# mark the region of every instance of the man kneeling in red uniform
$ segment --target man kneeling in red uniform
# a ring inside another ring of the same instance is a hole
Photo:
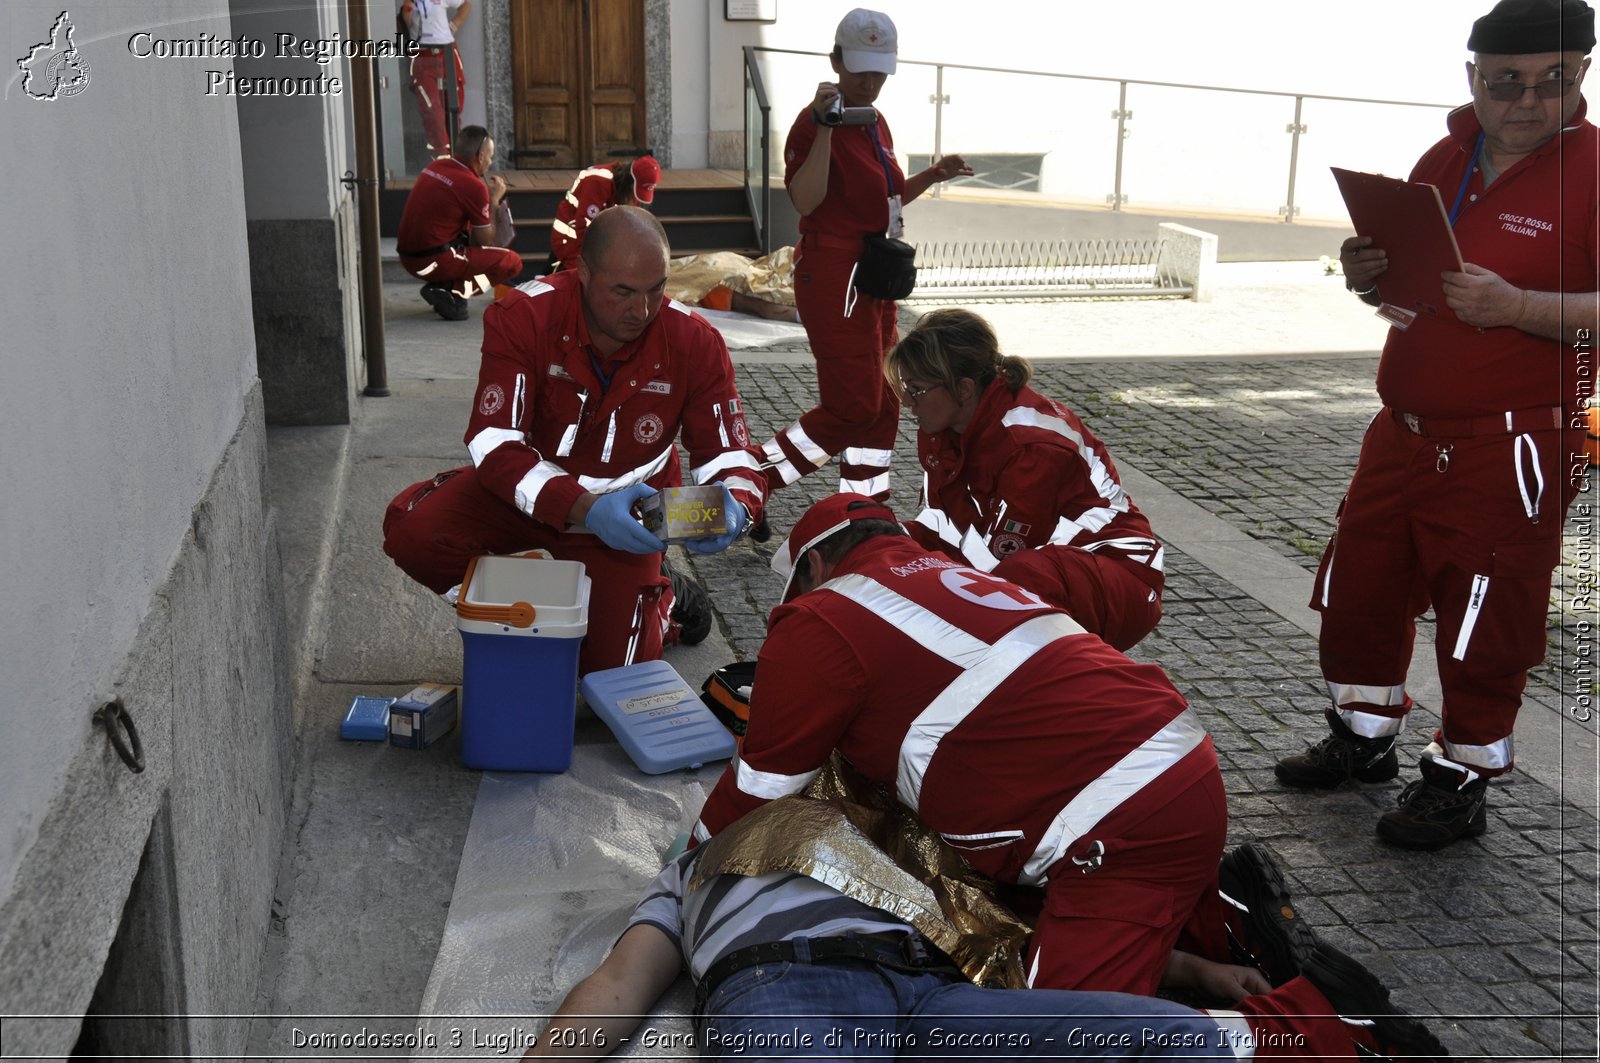
[[[407,574],[442,595],[457,585],[472,557],[544,548],[558,559],[584,562],[591,582],[588,628],[580,653],[580,673],[621,666],[635,640],[634,661],[659,659],[665,635],[679,630],[685,644],[704,639],[713,619],[703,590],[664,566],[662,542],[632,512],[639,500],[683,481],[675,443],[681,429],[696,485],[721,484],[727,532],[684,544],[693,553],[725,550],[761,512],[764,494],[726,347],[714,327],[663,295],[668,273],[668,241],[657,219],[636,207],[617,207],[596,217],[577,268],[516,289],[485,310],[483,360],[466,442],[473,463],[410,486],[392,501],[384,518],[385,550]]]
[[[419,175],[406,203],[397,231],[397,248],[403,268],[425,282],[421,295],[445,320],[466,320],[467,299],[515,278],[522,270],[521,256],[506,247],[514,235],[509,205],[503,203],[507,185],[498,174],[484,181],[494,157],[494,141],[483,126],[466,126],[457,135],[455,156],[433,160]]]
[[[999,881],[1044,887],[1044,902],[1028,958],[1030,986],[1154,993],[1178,945],[1213,960],[1227,955],[1227,916],[1216,890],[1227,825],[1227,804],[1215,750],[1197,716],[1158,667],[1133,662],[1029,590],[925,549],[907,535],[888,506],[862,495],[838,494],[818,502],[797,524],[773,564],[793,566],[783,602],[771,615],[741,752],[707,800],[694,834],[702,842],[763,803],[805,789],[836,747],[863,776],[887,787],[962,854],[973,869]]]

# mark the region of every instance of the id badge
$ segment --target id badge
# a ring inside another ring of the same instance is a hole
[[[901,202],[901,198],[898,194],[888,198],[888,224],[887,235],[894,239],[903,239],[904,231]]]

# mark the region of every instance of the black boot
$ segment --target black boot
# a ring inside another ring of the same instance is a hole
[[[1293,787],[1331,789],[1348,780],[1372,783],[1387,781],[1396,777],[1399,771],[1393,736],[1372,739],[1358,736],[1346,726],[1332,708],[1324,711],[1333,734],[1304,752],[1279,759],[1275,767],[1275,774],[1280,781]]]
[[[670,622],[678,627],[676,642],[689,646],[697,645],[705,639],[709,633],[713,622],[713,610],[706,592],[694,581],[674,568],[663,557],[661,573],[670,580],[674,601],[670,615]]]
[[[1298,976],[1318,941],[1311,927],[1299,916],[1282,873],[1268,851],[1254,842],[1246,842],[1224,855],[1219,870],[1219,890],[1225,902],[1229,945],[1236,962],[1260,968],[1275,988]]]
[[[1391,1004],[1388,990],[1377,977],[1351,956],[1325,943],[1319,943],[1305,963],[1303,974],[1326,998],[1345,1022],[1362,1031],[1355,1056],[1369,1054],[1388,1059],[1426,1063],[1450,1058],[1449,1052],[1423,1024]],[[1363,1043],[1370,1037],[1372,1044]]]
[[[451,321],[464,320],[468,318],[467,303],[465,299],[454,294],[446,285],[435,283],[424,284],[421,290],[422,297],[443,319]]]
[[[1376,831],[1382,840],[1406,849],[1437,850],[1460,838],[1480,836],[1486,832],[1487,778],[1471,778],[1461,770],[1438,762],[1426,753],[1419,761],[1421,778],[1407,786],[1399,796],[1397,808],[1380,816]]]

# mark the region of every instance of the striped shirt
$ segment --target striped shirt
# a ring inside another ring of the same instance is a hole
[[[898,931],[912,933],[912,927],[892,915],[856,901],[806,876],[781,871],[752,877],[730,874],[718,875],[686,896],[696,860],[706,850],[697,847],[667,865],[649,888],[627,925],[649,924],[664,932],[679,946],[692,977],[698,981],[720,957],[750,946],[799,938],[836,937],[850,932],[870,934]]]

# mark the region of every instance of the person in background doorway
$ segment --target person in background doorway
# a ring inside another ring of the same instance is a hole
[[[455,80],[454,115],[459,115],[464,103],[465,77],[456,43],[456,34],[471,12],[471,0],[404,0],[399,14],[421,49],[411,62],[410,85],[421,115],[429,154],[435,157],[448,156],[452,150],[452,119],[444,92],[445,78],[453,76]]]

